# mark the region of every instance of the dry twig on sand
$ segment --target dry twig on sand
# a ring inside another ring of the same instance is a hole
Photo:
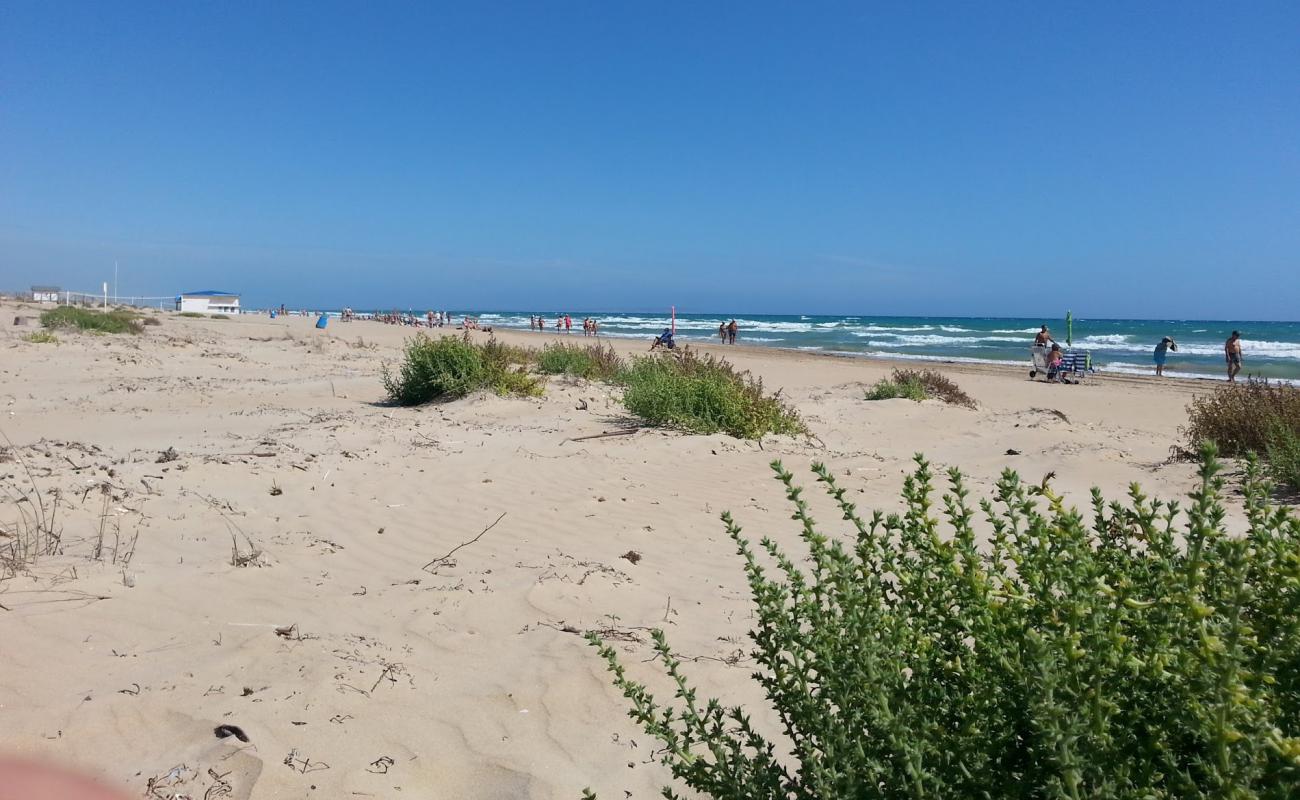
[[[642,429],[638,428],[623,429],[596,434],[575,437],[565,440],[574,442],[623,436],[630,435],[637,433]]]
[[[426,563],[421,569],[425,571],[436,571],[436,569],[443,566],[447,566],[450,558],[454,553],[467,546],[476,542],[492,529],[505,517],[507,512],[502,512],[500,516],[473,538],[460,544],[445,554]]]

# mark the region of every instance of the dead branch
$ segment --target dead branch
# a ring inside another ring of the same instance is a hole
[[[575,437],[565,440],[574,442],[630,435],[637,433],[642,429],[638,428],[623,429],[596,434]]]
[[[431,571],[429,567],[437,568],[444,565],[453,554],[463,548],[478,541],[483,536],[492,529],[505,517],[507,512],[503,512],[495,521],[485,528],[477,535],[474,538],[460,544],[445,554],[426,563],[421,569],[425,571]]]

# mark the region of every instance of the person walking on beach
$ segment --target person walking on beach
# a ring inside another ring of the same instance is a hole
[[[1162,377],[1164,366],[1166,361],[1167,351],[1177,351],[1177,346],[1175,342],[1171,337],[1165,336],[1155,348],[1154,353],[1155,372],[1158,377]]]
[[[1225,343],[1225,357],[1227,364],[1228,382],[1235,382],[1235,376],[1240,372],[1242,365],[1242,345],[1240,339],[1240,333],[1234,329],[1229,338]]]
[[[727,334],[728,344],[734,345],[738,330],[738,326],[734,318],[727,324]]]

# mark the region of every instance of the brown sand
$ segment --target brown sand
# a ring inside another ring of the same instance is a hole
[[[748,676],[749,605],[738,558],[716,517],[728,508],[754,537],[769,533],[798,554],[796,531],[767,463],[777,457],[812,485],[808,464],[824,460],[863,507],[893,509],[913,452],[923,451],[939,466],[960,465],[979,497],[1008,465],[1033,481],[1054,470],[1056,488],[1083,507],[1093,484],[1116,496],[1135,480],[1157,496],[1182,496],[1194,483],[1191,465],[1166,462],[1191,394],[1206,384],[1104,376],[1080,387],[1028,383],[1023,369],[942,367],[981,403],[978,411],[904,400],[864,403],[862,391],[896,365],[736,346],[725,353],[795,403],[817,438],[770,438],[761,443],[647,430],[628,437],[569,441],[626,425],[614,392],[604,386],[553,378],[540,401],[483,397],[421,408],[386,407],[377,373],[411,331],[363,321],[315,331],[307,318],[196,320],[169,315],[138,337],[59,333],[61,345],[24,342],[11,305],[0,309],[0,427],[17,447],[0,461],[0,482],[10,494],[31,489],[20,455],[46,499],[59,492],[64,555],[42,558],[29,572],[0,584],[0,752],[74,765],[135,797],[287,797],[574,798],[588,785],[607,798],[651,798],[667,777],[651,740],[634,728],[592,649],[574,631],[598,628],[619,641],[638,677],[662,687],[648,656],[646,628],[663,626],[701,688],[767,716]],[[434,568],[421,567],[499,520],[493,529]],[[250,742],[213,735],[221,724],[240,726]],[[828,531],[843,532],[824,502],[814,504]],[[554,336],[514,332],[505,341],[538,344]],[[0,521],[9,527],[19,512],[7,496]],[[89,558],[102,526],[106,541],[100,561]],[[617,341],[620,351],[640,350],[646,343]]]

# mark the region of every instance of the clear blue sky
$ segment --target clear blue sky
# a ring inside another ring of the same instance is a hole
[[[123,294],[218,288],[244,292],[248,304],[600,310],[677,308],[693,311],[894,314],[1055,315],[1067,305],[1083,316],[1297,318],[1300,314],[1300,3],[722,3],[522,2],[516,3],[6,2],[0,8],[0,287],[44,283],[92,290],[121,262]]]

